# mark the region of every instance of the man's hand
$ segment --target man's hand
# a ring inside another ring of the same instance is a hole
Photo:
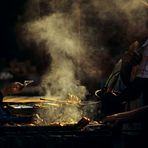
[[[117,114],[113,114],[113,115],[106,116],[106,117],[102,119],[102,123],[107,123],[108,122],[112,123],[116,121],[117,121]]]
[[[114,115],[110,115],[103,118],[103,119],[99,122],[107,125],[109,125],[107,126],[112,128],[116,126],[117,124],[118,126],[119,121],[117,117],[118,114],[112,114]]]
[[[139,64],[140,64],[140,63],[142,59],[142,54],[138,53],[139,52],[130,51],[126,51],[123,56],[122,59],[122,63],[125,64],[130,64],[131,66],[135,66]]]
[[[23,84],[19,82],[15,82],[11,84],[10,83],[9,89],[9,93],[13,93],[11,94],[16,93],[20,93],[18,92],[22,91],[23,87],[24,89],[24,84]]]
[[[124,64],[129,64],[133,66],[140,64],[140,63],[142,59],[142,54],[138,52],[137,51],[138,47],[139,49],[139,43],[140,42],[136,41],[134,42],[129,46],[129,50],[126,51],[123,56],[122,59],[123,64],[126,63]]]
[[[9,85],[3,88],[1,91],[4,97],[5,96],[9,94],[15,94],[21,92],[25,86],[25,85],[19,82],[14,82]]]

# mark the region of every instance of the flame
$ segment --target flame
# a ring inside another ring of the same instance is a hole
[[[81,103],[81,99],[75,95],[69,94],[68,93],[68,97],[66,99],[55,97],[41,97],[40,100],[42,100],[46,101],[51,102],[51,105],[53,103],[58,104],[62,104],[71,105],[69,104],[73,105],[71,104],[76,105],[80,105]]]
[[[74,104],[80,104],[81,103],[81,99],[78,97],[74,95],[70,94],[69,95],[67,102],[67,103]]]

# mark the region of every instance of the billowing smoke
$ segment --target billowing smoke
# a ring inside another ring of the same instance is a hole
[[[51,68],[50,69],[44,77],[43,80],[43,84],[46,85],[47,89],[49,89],[47,93],[47,95],[66,97],[69,93],[75,95],[76,95],[81,98],[84,98],[86,94],[86,90],[85,87],[81,86],[80,82],[79,81],[76,77],[76,73],[79,68],[78,66],[80,65],[79,61],[80,61],[82,56],[86,54],[84,49],[81,47],[81,43],[79,38],[78,33],[73,33],[72,28],[71,20],[66,19],[64,15],[60,14],[52,14],[54,15],[44,17],[36,21],[26,24],[27,25],[27,29],[29,33],[29,36],[38,43],[44,41],[45,44],[48,52],[50,53],[52,60]]]
[[[115,25],[120,28],[113,28],[116,29],[118,32],[119,30],[119,29],[123,30],[123,32],[119,32],[122,33],[124,36],[122,38],[124,37],[123,43],[121,41],[121,44],[124,44],[129,43],[137,39],[141,39],[141,38],[146,36],[147,34],[148,29],[147,18],[148,13],[146,4],[147,2],[146,1],[136,0],[114,0],[111,2],[106,1],[108,0],[100,1],[102,0],[96,1],[98,0],[93,0],[92,3],[95,8],[97,15],[102,22],[106,22],[110,21],[109,26],[107,27],[111,27],[113,25]],[[113,32],[114,31],[110,32],[109,30],[109,33],[115,33],[115,31]]]
[[[129,45],[132,41],[144,38],[148,31],[147,22],[147,9],[143,3],[139,0],[114,0],[110,1],[106,0],[83,0],[79,1],[69,0],[29,0],[26,6],[26,12],[22,18],[23,26],[21,31],[25,36],[23,39],[25,44],[35,43],[37,46],[36,50],[42,52],[42,48],[46,49],[46,53],[51,55],[51,64],[46,70],[42,83],[46,89],[47,96],[57,96],[61,99],[67,100],[71,94],[72,95],[76,96],[82,100],[85,99],[88,90],[93,92],[96,87],[102,79],[105,79],[112,69],[114,61],[119,57],[123,50],[127,49]],[[78,120],[82,113],[77,107],[69,108],[66,109],[72,109],[73,112],[77,113],[77,118],[74,114],[74,120]],[[63,119],[66,114],[62,114]]]

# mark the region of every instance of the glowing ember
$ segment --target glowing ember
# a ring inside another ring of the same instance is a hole
[[[80,98],[74,95],[69,94],[69,96],[67,102],[73,104],[80,104],[81,102]]]

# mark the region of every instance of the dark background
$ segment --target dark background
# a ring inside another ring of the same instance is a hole
[[[37,52],[35,51],[37,50],[31,50],[23,45],[22,44],[20,39],[19,41],[19,33],[17,29],[17,25],[20,19],[23,15],[24,14],[27,0],[12,0],[14,1],[8,0],[6,0],[1,2],[0,7],[0,72],[4,74],[0,74],[0,79],[2,87],[4,85],[6,85],[2,83],[8,83],[11,81],[20,81],[22,82],[27,79],[35,79],[37,82],[40,81],[40,77],[43,73],[44,72],[48,62],[49,58],[44,57],[44,52],[41,54]],[[13,76],[13,78],[8,76],[9,74]],[[43,60],[39,60],[40,58],[45,59]]]
[[[22,80],[29,78],[31,74],[38,79],[43,75],[51,61],[50,56],[43,49],[42,53],[36,50],[36,45],[26,46],[21,42],[17,28],[18,23],[24,14],[27,0],[2,0],[0,7],[0,71],[7,71],[13,74],[13,80]],[[80,1],[81,13],[82,13],[81,20],[82,25],[84,29],[82,32],[82,36],[85,37],[85,32],[92,27],[92,36],[86,37],[88,44],[93,48],[99,48],[100,43],[109,50],[109,56],[104,54],[98,62],[102,65],[101,70],[104,71],[106,78],[112,70],[113,65],[111,60],[113,59],[117,60],[123,52],[135,39],[143,41],[147,35],[138,34],[135,30],[129,34],[127,28],[129,27],[128,20],[125,15],[121,10],[116,9],[115,12],[111,12],[111,14],[106,14],[109,15],[108,19],[103,20],[97,16],[97,13],[90,4],[90,2],[86,0],[82,0],[84,1]],[[70,7],[72,4],[72,0],[68,1],[68,6],[62,7],[59,7],[59,11],[66,13],[70,13]],[[105,69],[108,61],[112,67],[107,69]],[[115,13],[118,12],[117,18],[113,18],[112,13]],[[95,82],[94,86],[98,86],[99,80]],[[45,3],[41,3],[42,8],[46,7]],[[138,15],[139,10],[135,10],[135,15]],[[44,10],[42,15],[46,14],[46,9],[42,9]],[[51,9],[50,13],[56,11]],[[140,14],[137,18],[137,23],[140,16]],[[138,28],[139,32],[142,28]],[[146,21],[147,25],[148,27],[148,21]],[[95,80],[90,79],[91,82]],[[65,7],[67,10],[65,11]]]
[[[20,57],[22,53],[19,52],[18,45],[16,37],[15,27],[18,17],[23,14],[24,10],[24,8],[25,0],[14,0],[12,1],[8,0],[4,0],[6,1],[2,1],[0,7],[1,7],[0,16],[1,20],[0,21],[0,46],[1,44],[0,48],[1,54],[0,53],[1,58],[3,57],[7,57],[11,59],[12,58],[16,56]]]

